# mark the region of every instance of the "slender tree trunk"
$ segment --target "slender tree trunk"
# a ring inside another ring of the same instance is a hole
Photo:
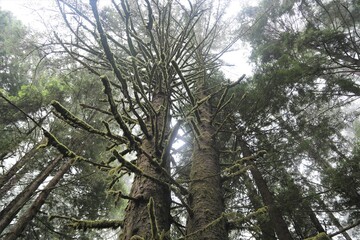
[[[307,235],[314,233],[315,230],[319,233],[323,232],[326,233],[325,229],[324,229],[313,210],[310,202],[304,201],[303,196],[304,198],[304,195],[299,184],[295,183],[294,179],[293,178],[285,169],[281,168],[278,170],[280,174],[284,176],[282,179],[284,181],[284,185],[290,185],[292,190],[292,193],[297,196],[298,196],[298,201],[299,206],[298,209],[302,209],[307,215],[309,217],[305,223],[300,224],[296,221],[296,217],[292,218],[294,219],[294,227],[299,236],[303,238],[307,237]],[[289,210],[291,215],[292,213],[292,208]],[[297,225],[301,225],[298,228]]]
[[[16,183],[27,173],[28,169],[26,168],[21,168],[13,177],[0,188],[0,200],[1,198],[2,200],[5,195],[12,187],[16,186]]]
[[[67,162],[63,164],[50,181],[37,197],[30,207],[21,216],[13,227],[12,227],[7,235],[6,240],[12,240],[17,239],[24,230],[28,224],[29,223],[31,222],[45,202],[50,193],[62,178],[66,172],[68,172],[70,168],[74,162],[74,158],[67,161]]]
[[[252,182],[250,178],[246,172],[243,175],[245,186],[248,192],[248,194],[250,201],[256,211],[257,210],[264,206],[263,205],[261,201],[255,188],[254,187]],[[276,240],[275,232],[269,219],[258,221],[261,232],[261,240]]]
[[[340,230],[338,231],[342,231],[344,228],[339,221],[334,215],[328,207],[320,197],[319,196],[316,200],[320,207],[326,211],[326,213],[333,224],[335,226]],[[308,183],[306,178],[302,177],[303,181],[310,191],[315,192],[316,192],[313,186]],[[344,238],[347,240],[352,240],[352,238],[348,235],[346,231],[340,233],[344,236]],[[298,169],[297,170],[298,172]]]
[[[224,203],[222,185],[220,174],[220,158],[215,145],[215,127],[211,124],[212,115],[210,103],[206,102],[199,106],[198,110],[200,121],[196,124],[200,134],[195,137],[190,176],[189,197],[189,205],[193,212],[188,218],[187,231],[188,239],[214,239],[223,240],[228,239],[228,233],[225,219],[222,215],[224,211]],[[202,86],[200,86],[198,92],[197,99],[203,99],[207,96],[202,91]]]
[[[346,240],[352,240],[352,239],[349,234],[345,231],[343,231],[344,229],[340,222],[334,215],[324,202],[320,199],[317,201],[322,208],[326,211],[326,213],[329,217],[329,218],[333,224],[335,226],[340,230],[338,231],[342,231],[341,233]]]
[[[53,160],[50,163],[40,174],[38,174],[34,180],[19,194],[0,212],[0,234],[6,228],[25,204],[31,197],[37,189],[49,175],[60,161],[62,158],[62,156],[58,156]]]
[[[261,173],[254,162],[251,162],[252,166],[250,170],[251,173],[257,187],[262,197],[264,203],[268,208],[269,215],[272,226],[274,229],[279,240],[289,240],[293,239],[289,231],[286,223],[282,215],[281,210],[277,207],[272,194],[269,189],[266,182],[263,177]],[[243,151],[245,157],[252,155],[251,151],[243,140],[241,140],[240,145]]]
[[[168,185],[159,183],[141,175],[136,175],[130,192],[131,197],[138,200],[130,200],[126,208],[123,231],[119,239],[127,240],[136,235],[143,237],[145,239],[152,239],[152,229],[156,226],[151,226],[150,221],[151,221],[148,208],[149,200],[152,197],[154,201],[154,205],[157,227],[159,234],[162,232],[168,233],[170,226],[170,213],[171,197]],[[153,102],[154,109],[159,109],[156,119],[158,132],[165,127],[168,129],[170,119],[165,117],[166,113],[169,116],[169,112],[164,110],[162,106],[167,106],[166,101],[170,101],[169,100],[165,93],[158,93],[154,95]],[[145,154],[139,154],[136,163],[138,168],[142,170],[144,174],[149,175],[162,181],[165,183],[165,178],[157,168]],[[163,152],[163,146],[158,147],[158,143],[155,142],[155,131],[152,138],[148,139],[144,139],[141,146],[149,155],[153,156],[155,161],[160,160]],[[169,172],[169,159],[164,159],[165,162],[162,164],[166,171]],[[167,119],[166,123],[163,119]]]
[[[324,229],[315,213],[313,211],[311,207],[307,205],[306,210],[304,211],[308,211],[308,214],[312,223],[313,223],[313,225],[319,233],[324,232],[326,233],[325,229]]]
[[[36,145],[15,163],[4,175],[0,176],[0,189],[23,167],[26,163],[30,161],[30,159],[34,157],[34,156],[39,150],[39,145]],[[0,197],[1,199],[1,194]]]

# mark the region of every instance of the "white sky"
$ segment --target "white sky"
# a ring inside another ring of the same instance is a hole
[[[46,29],[46,23],[52,19],[51,16],[54,12],[55,0],[0,0],[0,9],[12,12],[15,16],[15,17],[23,22],[25,26],[27,26],[33,29],[37,29],[41,31]],[[247,59],[250,53],[249,47],[239,46],[238,50],[226,53],[222,58],[229,66],[222,68],[223,72],[225,73],[226,77],[232,80],[236,80],[245,73],[248,77],[252,72],[252,67],[248,64]],[[240,10],[241,6],[238,0],[234,0],[229,8],[230,9]],[[57,24],[52,23],[53,26]],[[107,0],[101,0],[104,1],[109,1]]]

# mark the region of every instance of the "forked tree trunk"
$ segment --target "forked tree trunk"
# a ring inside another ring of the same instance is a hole
[[[171,198],[169,185],[165,184],[166,180],[163,171],[157,166],[161,164],[165,171],[169,172],[168,159],[161,159],[164,146],[166,141],[165,137],[168,133],[170,122],[169,108],[170,102],[170,94],[163,89],[167,84],[167,73],[161,72],[164,74],[154,74],[150,80],[155,84],[149,94],[153,99],[148,99],[151,103],[151,108],[155,110],[155,115],[151,109],[147,114],[148,118],[143,121],[148,133],[143,139],[137,150],[137,154],[136,167],[142,171],[136,174],[130,193],[131,198],[125,210],[125,215],[122,232],[119,238],[123,240],[128,240],[134,236],[136,236],[146,239],[157,239],[158,237],[153,235],[169,233],[170,225],[170,210]],[[118,68],[116,60],[107,40],[107,35],[102,26],[100,16],[97,7],[97,0],[89,0],[96,22],[101,44],[105,55],[116,77],[120,82],[122,91],[126,99],[134,105],[128,91],[127,79],[122,76],[122,71]],[[125,22],[128,40],[128,44],[131,54],[135,55],[135,48],[130,36],[133,28],[127,1],[120,1],[124,15],[121,16]],[[112,112],[115,118],[121,118],[115,109],[116,107],[111,95],[110,84],[107,82],[109,88],[107,93]],[[153,208],[155,216],[155,222],[153,222],[148,209],[149,199],[153,198]],[[132,133],[125,127],[125,123],[120,123],[121,130],[129,132],[125,134],[128,139],[133,138]],[[143,104],[140,100],[136,100],[138,106]],[[147,49],[143,45],[140,49]],[[152,177],[152,179],[146,176]]]
[[[16,215],[31,197],[37,189],[44,181],[54,169],[58,163],[59,163],[62,158],[62,156],[58,156],[50,162],[48,166],[39,174],[36,177],[28,186],[9,203],[0,213],[0,233],[8,226],[15,217]]]
[[[120,240],[128,240],[133,236],[137,235],[145,239],[152,239],[152,229],[156,226],[151,226],[148,206],[150,197],[152,197],[154,201],[154,208],[155,212],[157,229],[159,234],[168,232],[170,228],[170,211],[171,199],[169,185],[159,183],[141,175],[136,175],[130,192],[131,197],[138,200],[130,200],[126,208],[123,230],[120,236]],[[159,110],[156,117],[157,121],[157,128],[159,131],[165,127],[165,129],[169,129],[169,117],[165,118],[165,115],[170,113],[160,106],[166,106],[166,102],[168,99],[165,93],[159,93],[155,95],[152,103],[154,108]],[[137,167],[142,170],[144,174],[149,175],[162,181],[165,183],[165,178],[145,154],[139,154],[136,163]],[[163,150],[163,146],[157,147],[158,143],[155,142],[155,132],[150,139],[144,139],[141,146],[144,150],[152,156],[154,161],[160,161]],[[167,172],[169,172],[168,159],[164,159],[165,162],[162,165]],[[168,118],[167,122],[163,121]]]
[[[67,173],[74,162],[74,159],[71,159],[64,163],[54,176],[46,186],[37,197],[35,200],[28,209],[24,212],[16,223],[10,230],[6,237],[7,240],[13,240],[17,239],[24,230],[29,223],[31,222],[38,212],[44,203],[51,192],[58,183],[61,180],[65,173]]]

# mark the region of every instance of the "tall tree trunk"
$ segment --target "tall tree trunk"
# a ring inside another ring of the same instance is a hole
[[[45,202],[50,193],[62,178],[66,172],[68,172],[70,168],[74,162],[74,159],[70,159],[60,167],[60,168],[46,186],[37,197],[31,205],[21,216],[16,223],[9,231],[6,238],[8,240],[12,240],[17,239],[24,230],[28,224],[29,223],[31,222]]]
[[[334,226],[336,226],[341,232],[344,228],[339,221],[328,207],[324,201],[318,196],[316,200],[316,201],[323,210],[325,210],[326,213]],[[312,185],[308,183],[307,179],[304,177],[302,177],[302,179],[305,185],[309,188],[310,192],[316,192],[316,191]],[[340,233],[344,236],[344,238],[347,240],[352,240],[352,239],[346,231]],[[299,174],[301,174],[298,169],[296,169]]]
[[[49,175],[60,161],[62,158],[62,156],[57,156],[59,157],[54,158],[44,170],[39,174],[36,177],[28,186],[9,203],[0,213],[0,234],[6,228],[25,204],[31,197],[37,189]]]
[[[339,220],[336,218],[332,212],[325,203],[322,199],[318,198],[317,201],[321,208],[322,207],[326,212],[326,213],[334,226],[335,226],[340,230],[338,231],[342,231],[344,228],[341,224]],[[345,231],[341,232],[341,233],[346,240],[352,240],[352,239],[349,234]],[[309,184],[307,184],[307,185],[311,191],[313,191],[313,187]]]
[[[224,204],[222,184],[220,175],[221,171],[220,166],[220,158],[215,145],[215,136],[216,128],[211,124],[212,116],[210,103],[206,102],[198,107],[199,121],[195,127],[199,130],[199,134],[194,133],[195,137],[190,176],[189,197],[189,204],[192,211],[188,219],[187,230],[188,239],[214,239],[223,240],[228,239],[228,232],[226,226],[226,221],[222,214],[224,211]],[[203,91],[203,85],[199,85],[197,99],[203,99],[207,96]]]
[[[28,171],[29,170],[25,167],[23,167],[12,177],[11,177],[9,181],[4,184],[0,189],[0,199],[2,199],[5,195],[12,187],[16,186],[16,184]]]
[[[7,171],[4,175],[0,176],[0,189],[22,168],[25,164],[29,162],[31,158],[33,158],[35,154],[39,151],[39,145],[36,145],[22,157]],[[1,194],[0,197],[1,199]]]
[[[247,190],[250,201],[256,211],[257,210],[264,206],[263,205],[260,199],[256,190],[253,185],[253,183],[249,176],[247,172],[246,171],[243,175],[244,183]],[[275,233],[271,223],[269,219],[259,221],[259,225],[261,232],[261,240],[273,240],[277,239],[275,235]]]
[[[148,206],[150,198],[153,198],[157,229],[159,234],[162,232],[167,233],[169,232],[171,220],[170,211],[171,199],[170,190],[168,185],[157,182],[142,175],[136,175],[130,192],[131,197],[138,200],[130,200],[126,208],[123,230],[120,239],[127,240],[136,235],[140,236],[145,239],[152,239],[152,229],[156,226],[151,226],[151,219],[150,219]],[[165,183],[166,179],[152,161],[156,160],[160,164],[164,146],[159,146],[154,137],[156,133],[154,132],[151,138],[143,140],[141,148],[151,156],[153,156],[154,160],[150,160],[145,154],[139,154],[136,163],[137,167],[145,174],[156,178]],[[165,115],[169,115],[169,112],[163,108],[169,100],[165,93],[158,93],[154,95],[152,105],[153,103],[154,108],[159,110],[156,117],[157,130],[169,128],[170,120],[169,116],[165,117]],[[162,165],[167,172],[169,172],[169,159],[164,159]],[[167,119],[166,123],[163,119]]]
[[[323,227],[320,222],[318,218],[312,209],[309,205],[305,204],[305,211],[307,211],[310,219],[314,227],[315,227],[318,232],[319,233],[324,232],[326,233],[325,229]]]
[[[127,240],[135,236],[139,236],[145,239],[156,239],[160,236],[153,236],[160,234],[168,233],[170,228],[171,218],[170,214],[171,196],[169,185],[166,183],[168,179],[164,175],[168,174],[170,170],[169,159],[162,159],[170,124],[170,88],[166,89],[170,83],[169,78],[171,78],[165,65],[159,68],[149,80],[152,86],[148,93],[152,98],[147,98],[151,105],[151,110],[145,115],[149,116],[143,122],[142,130],[145,136],[140,143],[134,141],[134,137],[124,122],[122,122],[121,117],[111,93],[110,84],[103,81],[104,86],[108,89],[106,91],[113,116],[119,122],[119,126],[124,132],[131,144],[136,145],[137,155],[136,166],[142,173],[136,173],[130,193],[130,199],[126,208],[123,229],[119,239]],[[92,9],[104,54],[114,73],[121,86],[121,90],[124,97],[132,109],[132,114],[137,115],[137,118],[143,120],[134,109],[134,105],[143,106],[144,102],[136,98],[138,100],[133,100],[128,90],[128,79],[124,77],[122,72],[117,65],[118,63],[108,41],[108,37],[103,28],[102,23],[97,6],[97,0],[90,0],[90,4]],[[136,35],[131,17],[129,6],[126,1],[122,1],[123,19],[126,26],[127,41],[130,55],[133,59],[136,54],[135,47],[132,41],[132,34]],[[138,50],[142,51],[148,48],[141,45]],[[133,64],[134,72],[136,72],[137,67],[134,61]],[[151,7],[148,1],[149,12],[151,12]],[[139,88],[135,83],[131,86]],[[151,44],[156,45],[154,39]],[[143,128],[148,128],[145,132]],[[140,45],[143,43],[137,42]]]
[[[324,229],[313,210],[310,202],[304,200],[304,195],[300,185],[295,182],[292,176],[283,168],[279,168],[278,173],[283,176],[282,179],[284,185],[290,186],[293,195],[297,196],[298,201],[298,205],[297,210],[293,208],[288,209],[291,216],[293,212],[296,215],[294,211],[296,211],[300,209],[307,213],[304,217],[308,217],[305,223],[299,224],[294,215],[294,227],[299,236],[303,238],[308,237],[307,235],[311,234],[315,231],[319,233],[323,232],[326,233],[325,229]],[[298,228],[297,225],[301,225]],[[298,169],[295,170],[298,171]]]
[[[262,197],[264,203],[268,208],[269,215],[272,226],[274,229],[279,240],[289,240],[293,239],[285,221],[283,218],[281,210],[277,207],[272,194],[269,189],[266,182],[261,173],[254,162],[251,162],[252,166],[250,169],[251,174],[260,193]],[[244,157],[251,156],[252,154],[251,150],[248,147],[245,141],[240,140],[240,145],[243,151]]]

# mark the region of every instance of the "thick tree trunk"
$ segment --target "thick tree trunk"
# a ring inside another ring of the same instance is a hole
[[[9,203],[0,213],[0,234],[7,227],[16,215],[31,197],[37,189],[49,175],[60,161],[62,158],[62,156],[58,156],[50,162],[50,164],[39,174],[36,177],[28,186]]]
[[[253,183],[248,175],[249,174],[244,172],[243,177],[250,201],[256,211],[257,210],[264,206],[263,205],[263,204],[259,198],[258,194],[256,190],[253,185]],[[267,220],[259,221],[259,225],[261,232],[261,240],[276,240],[275,232],[269,219],[265,219]]]
[[[189,195],[189,203],[192,213],[188,218],[187,231],[188,239],[214,239],[223,240],[228,239],[228,232],[226,226],[226,221],[223,216],[224,208],[224,203],[221,178],[220,177],[220,159],[215,144],[215,129],[211,122],[212,115],[210,105],[206,102],[198,108],[198,111],[201,122],[196,124],[201,134],[195,137],[190,178]],[[201,100],[206,96],[204,94],[196,97]]]
[[[272,226],[274,229],[279,240],[289,240],[293,239],[289,231],[286,223],[282,215],[281,210],[277,207],[272,194],[269,189],[266,182],[263,177],[261,173],[254,162],[252,162],[252,166],[250,170],[251,173],[257,187],[262,197],[264,203],[268,208],[269,215]],[[252,154],[246,143],[242,140],[240,144],[244,154],[244,157],[253,155]]]
[[[140,236],[145,239],[152,239],[152,229],[156,226],[151,226],[151,220],[149,214],[148,204],[151,197],[153,198],[157,229],[159,234],[169,232],[171,220],[170,212],[171,198],[169,186],[155,181],[141,175],[136,175],[130,192],[131,197],[138,200],[130,200],[126,209],[124,221],[123,231],[119,238],[122,240],[127,240],[136,235]],[[155,131],[150,139],[144,139],[141,148],[154,158],[151,160],[144,154],[139,154],[136,163],[137,167],[142,170],[144,174],[151,176],[165,182],[165,178],[152,161],[160,161],[164,147],[158,145],[160,144],[155,142]],[[156,118],[157,128],[159,132],[162,129],[168,129],[170,119],[164,115],[170,113],[160,106],[166,106],[167,96],[161,92],[155,95],[152,103],[154,108],[159,110]],[[168,159],[163,159],[165,162],[161,164],[167,172],[169,172]],[[167,119],[166,123],[163,119]]]
[[[64,163],[54,176],[46,186],[37,197],[30,207],[21,216],[14,226],[12,227],[7,235],[6,239],[8,240],[12,240],[17,239],[22,232],[23,232],[26,227],[33,219],[35,217],[37,213],[45,202],[50,193],[62,178],[66,172],[68,172],[73,163],[74,163],[74,159],[71,159]]]

